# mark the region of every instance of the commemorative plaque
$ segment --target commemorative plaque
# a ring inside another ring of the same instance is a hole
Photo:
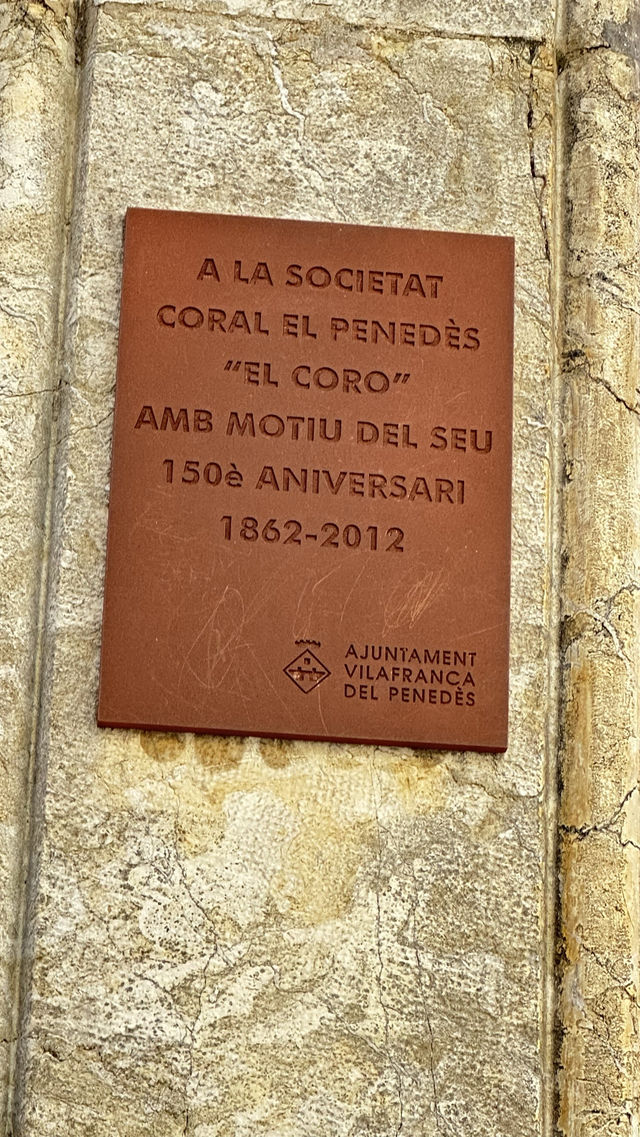
[[[98,723],[111,726],[503,751],[507,743],[514,241],[503,237],[133,209],[127,213],[112,467]]]

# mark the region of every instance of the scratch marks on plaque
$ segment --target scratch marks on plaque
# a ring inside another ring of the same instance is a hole
[[[231,648],[239,646],[238,642],[245,622],[245,609],[242,593],[236,588],[227,585],[187,651],[178,675],[178,688],[182,687],[186,671],[190,674],[191,678],[202,687],[210,689],[214,686],[219,686],[226,676],[232,661]],[[219,619],[220,613],[225,617],[236,601],[238,606],[238,613],[233,619],[232,629],[224,639],[219,625],[223,622]],[[206,665],[205,669],[194,666],[194,660],[199,654],[205,640],[204,651],[206,655]],[[226,659],[228,664],[221,675],[218,671]]]
[[[383,634],[404,625],[413,628],[426,610],[435,604],[443,590],[445,579],[445,568],[436,571],[425,568],[424,573],[410,583],[411,578],[403,577],[395,586],[385,604]]]
[[[177,686],[183,692],[188,680],[209,691],[218,691],[224,688],[227,693],[240,699],[247,708],[251,701],[248,676],[259,672],[273,696],[288,711],[289,707],[277,691],[247,634],[247,628],[255,619],[261,608],[267,607],[273,594],[274,578],[267,578],[249,605],[245,603],[243,593],[235,586],[227,584],[206,617],[185,653],[179,672]]]
[[[318,591],[325,582],[342,569],[338,565],[314,581],[312,573],[309,575],[301,590],[293,620],[292,635],[294,639],[309,635],[312,629],[314,610]]]
[[[248,649],[249,653],[256,667],[263,675],[266,683],[273,695],[289,715],[291,711],[291,707],[282,697],[278,692],[264,667],[261,663],[257,655],[250,646]]]
[[[365,571],[367,566],[363,564],[359,572],[355,578],[351,587],[345,599],[340,618],[340,626],[344,621],[345,616],[352,596],[358,586]]]

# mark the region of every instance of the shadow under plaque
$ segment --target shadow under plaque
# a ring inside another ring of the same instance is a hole
[[[127,212],[111,483],[98,725],[503,751],[507,746],[514,250],[512,238],[282,220],[134,209]]]

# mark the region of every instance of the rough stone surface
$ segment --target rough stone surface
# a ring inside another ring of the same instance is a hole
[[[546,726],[549,359],[549,273],[545,189],[549,173],[551,75],[549,54],[527,44],[349,27],[327,12],[321,21],[274,21],[106,4],[95,13],[85,68],[79,178],[75,197],[66,368],[68,395],[58,426],[54,553],[41,749],[48,766],[34,935],[33,991],[25,1028],[21,1124],[24,1134],[192,1134],[196,1137],[387,1134],[534,1134],[539,1128],[544,838],[541,809]],[[151,205],[512,233],[517,239],[517,381],[512,746],[506,757],[419,753],[296,743],[261,743],[96,730],[95,707],[123,218],[126,205]]]
[[[15,1031],[13,1020],[16,948],[20,933],[28,811],[34,684],[37,668],[38,612],[43,562],[46,558],[45,519],[49,480],[49,444],[55,389],[58,383],[60,298],[64,283],[64,226],[71,142],[67,113],[72,105],[75,74],[73,23],[69,7],[60,5],[57,18],[42,6],[0,3],[0,449],[1,550],[0,555],[0,744],[2,791],[0,798],[0,1067],[3,1118],[6,1099],[7,1064]]]
[[[562,1042],[559,1057],[560,1131],[575,1137],[637,1133],[640,1108],[640,1051],[638,1010],[640,930],[640,832],[638,716],[639,534],[638,431],[640,419],[638,380],[638,317],[640,301],[637,268],[640,246],[637,211],[640,158],[638,143],[638,64],[632,56],[638,24],[622,11],[577,5],[562,84],[571,149],[566,151],[566,279],[564,289],[565,448],[563,613],[564,731],[561,766],[564,789],[561,812],[561,996],[559,1005]]]
[[[144,8],[146,12],[166,10],[236,16],[251,22],[256,19],[269,21],[272,25],[277,21],[324,24],[327,19],[338,21],[342,24],[368,28],[383,27],[409,37],[416,33],[432,32],[454,38],[511,38],[515,40],[541,42],[551,34],[554,25],[555,7],[546,0],[528,0],[518,3],[513,0],[449,0],[429,0],[428,4],[420,0],[176,0],[119,0],[120,4]],[[95,0],[97,5],[105,4],[113,8],[113,0]]]
[[[62,368],[49,364],[64,390],[53,420],[55,451],[50,557],[39,690],[29,900],[11,1137],[431,1137],[548,1137],[552,1130],[555,772],[559,663],[563,665],[562,962],[559,1130],[568,1137],[633,1136],[634,1021],[637,897],[637,746],[635,583],[628,566],[637,538],[633,474],[638,301],[635,292],[637,174],[632,157],[634,72],[626,48],[634,29],[623,13],[592,0],[563,15],[559,82],[550,3],[392,3],[157,2],[91,4],[82,34],[77,155]],[[497,756],[98,730],[95,719],[123,220],[132,205],[507,233],[517,238],[511,746]],[[46,61],[61,35],[69,53],[68,5],[49,0],[20,5],[20,36],[39,19]],[[45,210],[49,223],[64,216],[63,174],[32,159],[25,175],[59,187]],[[557,635],[559,536],[564,547],[565,636],[559,657]],[[29,644],[35,644],[37,543],[31,560]],[[30,500],[31,516],[44,517],[44,467]],[[563,484],[558,442],[559,415],[567,428]],[[556,354],[563,351],[567,399],[561,404]],[[31,727],[29,688],[27,694],[18,729]],[[73,88],[63,84],[55,99],[64,107]],[[50,270],[63,258],[59,237]]]

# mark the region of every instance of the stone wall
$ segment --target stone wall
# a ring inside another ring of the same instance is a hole
[[[25,880],[30,847],[29,827],[39,719],[42,654],[41,647],[49,558],[49,524],[53,455],[50,446],[60,403],[62,330],[65,295],[65,267],[73,156],[76,73],[74,40],[76,13],[67,5],[16,4],[0,2],[0,353],[3,361],[0,382],[0,509],[2,514],[0,612],[0,746],[2,781],[0,800],[0,1013],[2,1017],[0,1060],[3,1088],[7,1085],[12,1046],[16,1036],[16,965],[25,898]]]
[[[638,15],[617,2],[604,7],[571,3],[564,35],[560,82],[564,114],[561,164],[564,187],[561,340],[563,377],[564,471],[562,482],[562,627],[560,657],[564,688],[560,766],[562,793],[560,813],[559,1020],[561,1029],[559,1054],[560,1130],[571,1134],[632,1133],[637,1129],[640,1064],[638,1042],[640,804],[638,778],[638,448],[638,315],[640,308],[638,202],[640,155],[638,144]]]
[[[8,252],[0,308],[9,371],[0,391],[0,468],[9,522],[2,603],[5,902],[2,945],[8,1132],[14,1137],[365,1137],[638,1134],[638,859],[637,642],[637,19],[613,3],[465,3],[184,0],[131,3],[20,2],[4,4],[3,231]],[[509,234],[517,240],[510,748],[501,756],[96,729],[95,718],[124,212],[129,205]]]

